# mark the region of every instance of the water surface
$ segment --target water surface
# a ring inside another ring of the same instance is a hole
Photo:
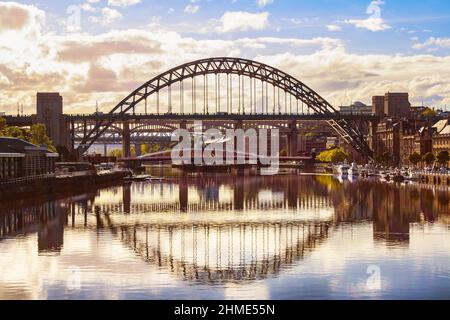
[[[313,299],[341,299],[404,298],[409,299],[450,298],[450,207],[448,190],[436,190],[426,187],[383,183],[375,181],[340,182],[330,177],[311,177],[293,174],[275,177],[218,175],[187,177],[160,182],[135,183],[104,188],[90,193],[74,195],[60,199],[38,199],[21,203],[3,203],[0,207],[0,299]]]

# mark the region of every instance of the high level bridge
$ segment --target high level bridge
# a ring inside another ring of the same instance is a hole
[[[169,139],[170,133],[179,128],[193,130],[195,121],[201,121],[205,130],[212,127],[220,129],[245,129],[278,128],[286,143],[289,156],[297,155],[298,134],[304,129],[304,124],[311,120],[324,122],[337,132],[340,137],[365,157],[371,157],[372,153],[364,137],[364,132],[370,123],[379,120],[376,115],[343,115],[316,92],[299,80],[278,69],[262,63],[241,58],[219,57],[199,60],[180,65],[157,76],[142,85],[123,99],[107,113],[98,113],[82,115],[61,115],[62,130],[49,130],[54,135],[64,135],[63,139],[52,139],[56,141],[62,141],[67,148],[79,155],[84,154],[95,143],[122,142],[125,157],[130,157],[131,143],[140,143],[152,140]],[[8,122],[34,122],[33,117],[10,118]],[[47,121],[48,126],[54,125],[52,121]]]

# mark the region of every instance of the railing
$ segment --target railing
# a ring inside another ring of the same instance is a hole
[[[28,182],[36,181],[40,181],[56,177],[56,174],[52,173],[54,174],[45,174],[33,176],[27,176],[18,178],[10,179],[6,181],[0,181],[0,185],[17,184]]]

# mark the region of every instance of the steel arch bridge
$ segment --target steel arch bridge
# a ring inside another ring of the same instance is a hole
[[[240,120],[248,118],[254,121],[259,119],[263,120],[274,119],[301,119],[300,115],[305,115],[304,109],[306,108],[308,115],[314,114],[322,119],[326,119],[330,126],[349,144],[364,156],[372,157],[372,152],[358,126],[344,117],[329,103],[317,93],[302,82],[285,72],[265,64],[247,59],[226,57],[218,57],[199,60],[180,65],[157,76],[145,83],[122,100],[107,114],[98,117],[95,124],[88,129],[77,148],[78,154],[83,154],[96,141],[118,120],[128,116],[136,115],[137,110],[144,108],[146,116],[148,108],[148,100],[156,100],[152,106],[154,110],[156,104],[156,113],[152,113],[155,119],[171,119],[172,116],[179,120],[185,117],[190,120],[195,119],[196,115],[200,119],[223,119],[223,118]],[[226,75],[226,110],[220,105],[223,100],[221,93],[222,86],[221,81],[222,75]],[[190,81],[191,110],[187,113],[188,107],[185,103],[185,83]],[[179,90],[179,102],[177,107],[172,96],[172,88],[176,86]],[[211,102],[210,81],[210,75],[213,75],[214,95]],[[167,102],[166,106],[161,106],[161,96],[165,93],[167,97]],[[197,88],[198,78],[202,78],[203,90],[199,92]],[[203,96],[203,104],[197,108],[197,97]],[[237,102],[232,100],[236,95],[237,90]],[[284,91],[284,100],[280,91]],[[299,103],[301,103],[301,114],[299,110]],[[293,98],[295,103],[294,109],[292,104]]]

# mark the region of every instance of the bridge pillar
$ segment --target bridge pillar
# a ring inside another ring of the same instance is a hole
[[[129,122],[125,121],[123,122],[122,143],[122,153],[123,157],[127,158],[131,157],[131,141],[130,143],[131,138],[130,131]]]
[[[141,151],[142,143],[137,142],[133,145],[135,145],[135,150],[136,156],[141,156]]]
[[[234,189],[234,209],[237,210],[243,210],[244,208],[244,183],[245,175],[241,175],[243,176],[238,176],[235,182]]]
[[[129,214],[131,211],[131,185],[129,184],[124,184],[123,187],[123,212]]]
[[[290,176],[288,180],[288,186],[287,197],[288,207],[291,208],[297,208],[297,202],[299,191],[298,181],[295,177]]]
[[[179,195],[180,211],[183,212],[187,212],[188,210],[188,187],[186,178],[186,174],[184,170],[181,178],[179,181]]]
[[[288,134],[288,155],[291,156],[295,156],[297,155],[298,141],[298,134],[297,123],[294,119],[294,121],[291,121],[289,125],[290,131]]]

